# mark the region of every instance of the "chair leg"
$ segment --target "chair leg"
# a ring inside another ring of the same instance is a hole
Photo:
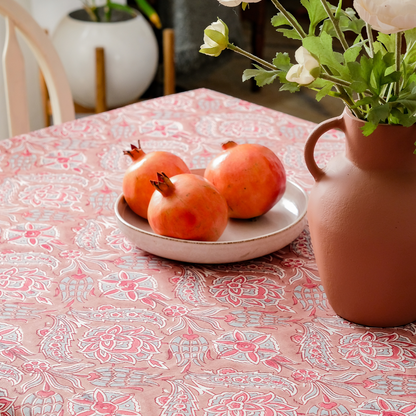
[[[175,47],[174,30],[169,28],[163,29],[163,55],[164,77],[164,95],[168,95],[176,93],[175,68]]]

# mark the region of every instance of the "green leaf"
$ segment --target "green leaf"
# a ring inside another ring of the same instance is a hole
[[[378,101],[377,101],[376,97],[372,96],[367,96],[355,102],[355,104],[352,108],[356,108],[368,105],[377,105]]]
[[[279,91],[288,91],[292,93],[297,92],[300,90],[300,86],[298,84],[294,83],[285,83],[280,87]]]
[[[381,121],[382,122],[386,121],[389,115],[390,111],[390,106],[389,104],[386,104],[382,105],[374,105],[370,110],[368,114],[368,121],[374,125],[378,125]]]
[[[284,52],[285,53],[278,52],[273,60],[273,65],[280,69],[285,71],[287,72],[290,68],[292,65],[290,61],[290,57],[288,53]]]
[[[368,136],[372,133],[374,132],[377,127],[378,126],[371,123],[372,122],[367,122],[361,129],[363,133],[363,135],[367,137]]]
[[[384,54],[382,58],[384,62],[386,67],[394,66],[395,64],[395,54],[391,52],[387,52],[389,53]]]
[[[316,99],[318,102],[323,98],[329,94],[333,86],[333,84],[331,83],[327,83],[323,88],[319,90],[316,95]]]
[[[350,88],[355,92],[358,93],[362,93],[367,90],[367,83],[366,83],[362,81],[353,81]]]
[[[378,41],[382,43],[385,47],[388,52],[390,52],[394,53],[395,49],[395,42],[394,35],[389,35],[379,32],[379,33],[377,37]]]
[[[402,113],[399,109],[395,108],[393,108],[391,112],[392,117],[392,121],[393,121],[397,124],[404,125],[402,126],[409,127],[416,123],[416,117],[412,114],[406,114]]]
[[[416,113],[416,94],[412,94],[405,98],[404,99],[400,98],[394,102],[402,105],[409,110],[412,114]]]
[[[242,78],[243,82],[249,79],[254,77],[256,81],[257,85],[261,87],[265,85],[270,84],[275,80],[279,73],[279,71],[269,71],[262,69],[248,69],[243,72],[243,74]]]
[[[355,12],[349,14],[345,11],[341,11],[338,24],[342,32],[351,31],[359,35],[361,34],[362,30],[366,23],[361,19],[357,19],[355,16]],[[334,28],[331,20],[326,20],[322,26],[321,30],[329,34],[333,37],[339,38]]]
[[[398,71],[394,71],[385,76],[382,77],[381,81],[381,85],[384,85],[396,82],[400,80],[402,74]]]
[[[404,32],[406,43],[406,45],[416,44],[416,28],[413,28],[415,29],[408,30]]]
[[[301,0],[301,4],[305,7],[308,13],[310,22],[309,29],[309,34],[314,36],[316,27],[321,21],[327,19],[328,16],[320,0]]]
[[[348,21],[348,25],[347,23],[346,27],[343,19],[341,27],[343,31],[347,31],[348,30],[353,32],[357,34],[357,35],[361,34],[362,30],[365,26],[365,22],[361,19],[357,19],[355,18],[353,19]]]
[[[322,33],[320,37],[307,37],[303,39],[303,46],[311,53],[315,55],[318,59],[321,65],[325,65],[329,67],[334,71],[342,76],[345,80],[350,81],[350,76],[348,68],[341,64],[337,59],[336,54],[333,50],[332,45],[332,37],[326,33]]]
[[[289,39],[301,40],[302,39],[301,37],[295,29],[278,29],[275,31],[282,33],[283,35],[284,36]]]
[[[271,22],[274,27],[280,27],[278,26],[286,25],[290,26],[290,22],[287,19],[282,13],[278,13],[278,14],[272,17]]]
[[[356,61],[356,60],[360,53],[362,49],[361,46],[357,45],[355,45],[351,47],[344,52],[344,58],[345,62],[351,62]]]

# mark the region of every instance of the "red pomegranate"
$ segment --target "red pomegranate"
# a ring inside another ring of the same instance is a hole
[[[126,171],[123,180],[122,188],[124,197],[129,207],[138,215],[147,219],[147,211],[149,202],[152,195],[155,190],[150,181],[157,178],[157,172],[162,171],[171,176],[190,172],[189,168],[181,158],[169,152],[163,151],[155,151],[147,154],[141,149],[139,141],[138,147],[131,145],[131,151],[124,151],[124,155],[129,155],[133,161]]]
[[[152,181],[152,185],[158,190],[152,195],[148,209],[148,221],[153,231],[157,234],[182,239],[204,241],[216,241],[223,233],[228,223],[228,208],[225,198],[219,193],[215,187],[201,176],[193,174],[180,174],[170,178],[163,173],[158,173],[158,181]]]
[[[234,218],[246,219],[259,216],[270,210],[282,197],[286,188],[286,175],[285,170],[279,158],[267,147],[257,144],[236,144],[233,140],[222,145],[223,151],[210,162],[204,173],[204,177],[215,186],[227,201],[230,210],[229,217]]]

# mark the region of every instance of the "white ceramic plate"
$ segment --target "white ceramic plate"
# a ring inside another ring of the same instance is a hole
[[[267,213],[253,220],[240,220],[230,219],[225,231],[219,240],[215,242],[184,240],[162,236],[153,233],[147,221],[130,210],[122,193],[118,198],[115,207],[116,220],[121,231],[127,238],[139,248],[155,255],[174,260],[193,263],[216,264],[243,261],[259,257],[283,248],[297,238],[304,228],[306,223],[307,195],[298,185],[288,180],[285,194],[279,202]]]

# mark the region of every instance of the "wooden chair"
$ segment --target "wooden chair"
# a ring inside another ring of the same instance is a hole
[[[45,79],[49,92],[54,123],[56,124],[75,119],[75,114],[71,91],[64,69],[57,53],[51,41],[44,31],[27,11],[14,0],[0,0],[0,14],[4,16],[6,21],[6,38],[3,56],[3,63],[6,97],[6,104],[9,123],[9,134],[13,136],[26,133],[30,131],[28,106],[23,55],[19,46],[16,34],[16,30],[22,35],[33,52]]]

